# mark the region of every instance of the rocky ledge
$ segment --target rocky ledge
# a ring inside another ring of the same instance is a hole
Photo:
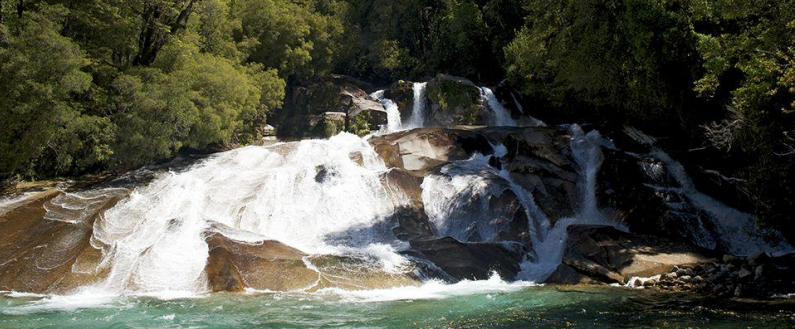
[[[738,257],[731,255],[724,255],[721,261],[692,265],[674,266],[668,271],[652,278],[640,279],[630,282],[630,286],[652,288],[674,291],[691,291],[703,294],[719,296],[758,298],[790,298],[795,290],[795,254],[789,254],[773,257],[764,253],[759,253],[745,257]]]

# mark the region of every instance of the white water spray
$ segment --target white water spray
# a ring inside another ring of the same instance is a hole
[[[344,133],[325,141],[309,140],[266,147],[247,147],[219,154],[185,172],[164,174],[146,187],[138,189],[126,200],[106,212],[105,219],[96,223],[92,243],[105,248],[105,262],[110,268],[109,276],[99,289],[120,293],[140,293],[172,290],[202,293],[208,287],[203,272],[209,252],[204,236],[214,222],[248,233],[233,237],[242,240],[276,240],[311,254],[345,252],[346,248],[355,247],[366,251],[369,245],[394,241],[382,238],[392,232],[385,232],[377,225],[393,213],[396,205],[381,183],[380,176],[387,168],[366,140]],[[383,255],[384,248],[373,248]]]
[[[440,175],[431,175],[425,178],[422,185],[422,195],[425,211],[439,236],[449,236],[461,241],[479,242],[484,241],[493,241],[496,234],[508,224],[512,218],[513,213],[507,213],[508,209],[492,206],[492,200],[499,198],[510,190],[511,186],[505,182],[495,169],[488,165],[490,156],[476,154],[468,160],[454,162],[442,168]]]

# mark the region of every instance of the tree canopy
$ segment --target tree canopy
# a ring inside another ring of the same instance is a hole
[[[130,168],[170,158],[179,151],[255,141],[263,125],[280,110],[286,92],[338,73],[383,85],[399,79],[420,80],[441,73],[463,76],[483,84],[501,83],[534,109],[534,114],[547,120],[590,121],[613,127],[632,125],[676,142],[680,149],[709,149],[705,160],[743,181],[742,188],[754,202],[755,209],[772,223],[785,223],[795,208],[795,0],[231,0],[0,0],[0,141],[0,179],[17,176],[32,178]]]

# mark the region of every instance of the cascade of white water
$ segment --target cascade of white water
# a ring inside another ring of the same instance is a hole
[[[421,128],[425,126],[426,110],[426,92],[427,82],[420,83],[413,83],[413,105],[412,114],[407,127],[409,129],[417,128]]]
[[[107,280],[98,288],[112,292],[145,292],[169,290],[202,292],[207,286],[203,273],[209,250],[203,237],[214,222],[223,224],[246,234],[241,234],[234,239],[255,241],[273,239],[311,254],[342,252],[351,247],[365,251],[374,244],[389,243],[395,239],[379,239],[391,233],[378,226],[403,201],[390,198],[379,177],[387,168],[370,145],[362,138],[344,133],[327,140],[312,140],[279,144],[269,147],[245,147],[216,155],[187,171],[162,175],[147,186],[136,190],[130,197],[105,213],[104,220],[96,221],[92,244],[104,247],[105,262],[110,270]],[[371,248],[383,254],[385,248]]]
[[[387,124],[385,128],[386,132],[393,132],[398,131],[402,129],[402,125],[401,118],[398,106],[395,102],[389,99],[384,96],[384,90],[379,90],[370,95],[377,99],[381,102],[385,109],[387,113]]]
[[[626,227],[610,220],[599,211],[596,198],[596,178],[603,159],[601,148],[603,140],[598,131],[594,130],[585,134],[579,125],[570,125],[572,155],[579,168],[580,181],[578,185],[580,192],[580,204],[575,216],[559,219],[553,224],[548,222],[540,227],[548,228],[541,241],[534,245],[538,259],[522,263],[522,271],[519,275],[520,279],[539,282],[545,280],[561,263],[568,236],[567,229],[569,225],[609,225],[625,231]]]
[[[748,255],[762,251],[773,254],[779,254],[793,251],[795,249],[784,241],[777,232],[763,232],[777,237],[776,241],[782,241],[778,245],[774,245],[765,240],[758,230],[755,216],[730,207],[711,197],[697,190],[694,184],[686,172],[683,166],[661,150],[655,148],[649,155],[661,161],[680,187],[654,187],[658,189],[665,189],[682,195],[688,199],[693,206],[704,212],[707,216],[689,216],[688,219],[697,222],[692,224],[691,229],[696,231],[691,234],[697,244],[706,248],[719,248],[733,254],[742,255]],[[676,204],[668,203],[671,208],[678,209]],[[712,227],[712,232],[705,227]]]
[[[438,236],[449,236],[461,241],[490,241],[512,219],[513,213],[507,213],[508,209],[492,207],[492,198],[498,198],[512,187],[504,181],[497,170],[488,165],[490,155],[475,154],[471,159],[455,162],[442,167],[440,175],[431,175],[425,178],[422,184],[422,195],[425,211]]]
[[[598,131],[594,130],[585,135],[580,126],[576,125],[572,125],[570,129],[570,133],[572,137],[571,144],[572,154],[580,169],[581,179],[581,203],[578,215],[581,221],[598,221],[602,216],[597,207],[596,194],[596,180],[599,169],[604,159],[600,146],[602,138]]]
[[[509,111],[502,105],[496,97],[491,89],[486,87],[482,87],[481,89],[484,98],[488,106],[492,110],[493,117],[491,121],[491,125],[498,126],[516,126],[516,122],[512,118]]]
[[[652,188],[666,200],[670,216],[682,220],[681,230],[695,244],[708,249],[719,249],[733,254],[746,255],[762,251],[772,254],[778,254],[795,251],[795,249],[782,238],[779,232],[768,230],[759,231],[756,217],[729,206],[697,190],[693,182],[682,165],[654,145],[657,139],[629,126],[624,132],[631,138],[641,144],[649,146],[652,150],[647,156],[659,161],[642,161],[641,166],[648,177],[656,182],[646,185]],[[775,237],[774,241],[780,241],[774,245],[764,238],[764,234]],[[671,186],[665,179],[669,175],[679,186]]]

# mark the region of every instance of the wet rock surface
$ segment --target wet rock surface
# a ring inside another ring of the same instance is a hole
[[[498,243],[470,243],[460,242],[450,237],[432,238],[418,239],[410,241],[412,250],[430,261],[454,279],[482,280],[487,279],[495,272],[502,278],[510,280],[515,278],[520,270],[519,264],[522,260],[522,253],[516,248],[509,245]]]
[[[98,281],[107,272],[100,266],[101,252],[90,243],[94,222],[101,219],[101,214],[130,192],[124,189],[101,190],[95,193],[85,192],[67,193],[57,189],[49,189],[30,196],[25,204],[0,215],[0,256],[0,290],[40,293],[64,293],[83,285]]]
[[[337,288],[349,290],[376,289],[419,284],[419,279],[411,272],[400,269],[390,272],[383,270],[371,259],[330,255],[310,255],[277,241],[268,240],[256,241],[240,241],[226,236],[219,232],[211,232],[206,240],[210,248],[208,260],[204,273],[207,277],[210,291],[238,292],[252,289],[262,291],[315,291],[326,288]]]
[[[544,128],[481,128],[457,129],[423,128],[377,137],[369,141],[391,169],[385,178],[390,189],[394,189],[409,197],[408,206],[397,210],[394,232],[398,238],[411,243],[409,254],[432,263],[445,274],[440,277],[453,280],[485,278],[495,272],[506,278],[515,278],[523,261],[534,258],[532,240],[537,219],[531,219],[515,189],[519,188],[537,200],[541,212],[550,218],[559,218],[573,213],[578,201],[576,166],[571,157],[568,136],[564,130]],[[474,177],[482,182],[475,186],[488,186],[487,190],[465,190],[453,193],[446,187],[436,188],[428,184],[448,184],[452,189],[457,179],[474,179],[465,177]],[[484,165],[470,164],[473,158],[486,157]],[[505,147],[504,154],[495,155],[495,150]],[[445,209],[458,209],[446,214],[437,213]],[[445,223],[433,223],[434,219],[446,218]],[[426,209],[429,203],[442,209]]]
[[[261,290],[284,291],[303,289],[313,286],[318,278],[317,273],[306,266],[303,260],[307,255],[300,251],[285,245],[277,241],[261,241],[248,243],[234,240],[219,233],[212,233],[206,240],[210,248],[210,252],[205,270],[212,291],[243,291],[247,288]]]

